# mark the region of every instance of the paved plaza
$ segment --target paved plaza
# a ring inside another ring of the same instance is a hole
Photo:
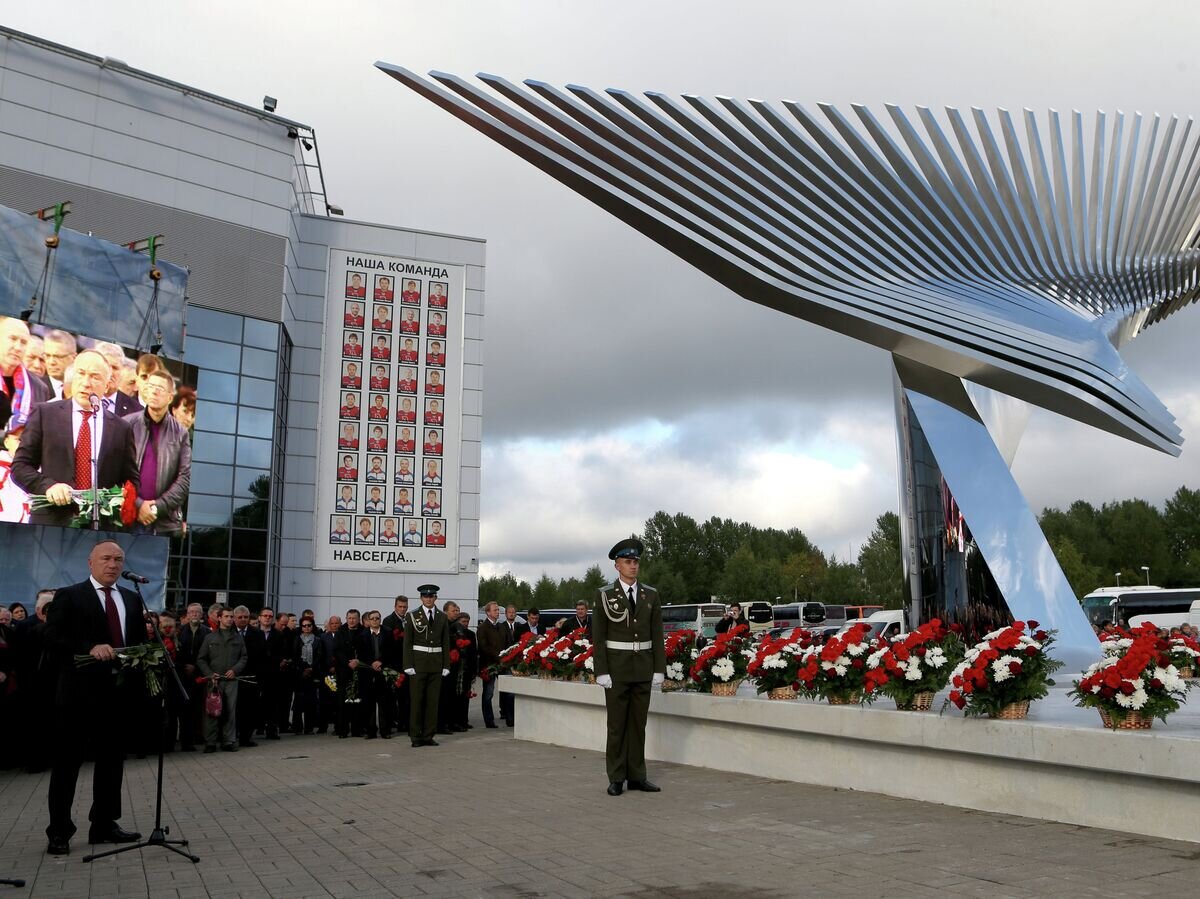
[[[83,776],[75,810],[81,830],[66,858],[44,856],[48,774],[0,773],[0,877],[24,877],[25,890],[0,887],[0,897],[289,897],[493,896],[498,897],[609,896],[652,897],[1148,896],[1191,893],[1200,870],[1200,846],[947,807],[674,765],[652,764],[651,775],[664,792],[606,797],[602,754],[514,741],[509,729],[484,730],[478,720],[471,734],[444,737],[439,748],[412,749],[405,738],[372,741],[290,737],[236,753],[169,755],[166,818],[173,836],[187,837],[203,862],[195,866],[157,847],[84,864],[89,778]],[[124,825],[148,833],[153,823],[154,759],[127,763]]]

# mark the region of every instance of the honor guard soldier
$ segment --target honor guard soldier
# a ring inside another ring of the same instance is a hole
[[[630,790],[659,793],[660,788],[647,780],[645,757],[645,735],[652,685],[660,685],[664,681],[666,663],[661,606],[656,589],[638,582],[640,556],[645,549],[640,541],[631,538],[618,543],[610,550],[609,558],[614,561],[619,578],[611,585],[601,589],[592,618],[594,641],[593,658],[597,684],[605,688],[607,719],[606,765],[609,783],[608,794],[615,797],[622,794],[626,781]]]
[[[439,587],[428,584],[418,587],[422,606],[406,614],[403,655],[405,671],[410,680],[410,737],[413,747],[438,745],[433,737],[437,726],[439,695],[442,678],[449,673],[449,622],[445,615],[435,607]]]

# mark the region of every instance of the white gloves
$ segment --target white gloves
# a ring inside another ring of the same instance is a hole
[[[447,676],[449,673],[449,669],[447,668],[443,668],[441,673],[443,677]]]
[[[606,689],[610,689],[612,686],[612,680],[610,675],[606,674],[596,676],[596,683]]]
[[[665,675],[661,673],[654,673],[652,680],[652,686],[660,686],[664,681]]]
[[[406,675],[415,676],[416,672],[415,668],[406,668],[405,671]]]

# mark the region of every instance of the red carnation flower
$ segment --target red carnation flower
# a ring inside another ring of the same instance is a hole
[[[966,701],[962,693],[953,690],[949,695],[949,699],[955,706],[961,710],[965,707]]]
[[[856,669],[863,669],[865,664],[862,658],[856,658],[851,663],[852,667]]]
[[[126,481],[123,487],[122,493],[123,501],[120,510],[120,519],[123,525],[127,527],[132,526],[137,517],[136,500],[136,490],[130,481]]]
[[[1037,647],[1031,645],[1026,647],[1025,654],[1028,656],[1032,657],[1037,655],[1039,651]]]
[[[1150,687],[1153,689],[1160,689],[1164,686],[1161,680],[1157,678],[1153,678],[1150,683]]]
[[[1009,663],[1008,667],[1011,674],[1016,675],[1021,673],[1023,669],[1022,664],[1018,661],[1014,661]]]
[[[449,660],[451,664],[457,663],[460,658],[460,652],[456,649],[451,649],[449,653]]]
[[[1127,696],[1132,695],[1135,691],[1134,685],[1126,681],[1121,683],[1119,688],[1120,692]]]

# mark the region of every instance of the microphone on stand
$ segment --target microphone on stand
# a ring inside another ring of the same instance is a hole
[[[90,404],[95,411],[103,411],[103,399],[99,396],[95,394],[90,394],[88,398]]]
[[[126,570],[122,572],[121,577],[133,583],[145,585],[150,583],[150,579],[140,575],[130,570]]]

